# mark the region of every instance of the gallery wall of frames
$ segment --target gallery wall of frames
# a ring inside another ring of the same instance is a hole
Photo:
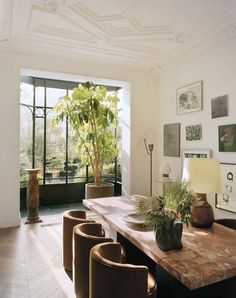
[[[180,157],[182,165],[184,158],[208,158],[212,157],[212,148],[206,148],[198,149],[194,148],[194,141],[203,141],[203,133],[204,127],[201,122],[193,124],[185,122],[182,134],[184,131],[184,138],[187,143],[192,143],[192,149],[181,148],[181,142],[180,138],[181,128],[181,121],[177,123],[166,123],[163,127],[163,155],[171,157]],[[236,160],[232,160],[232,162],[220,162],[221,174],[221,192],[215,195],[215,207],[231,212],[236,213]],[[204,82],[201,80],[191,83],[176,90],[176,115],[181,115],[194,112],[198,112],[203,110],[203,92]],[[218,151],[226,154],[232,152],[236,152],[236,123],[227,122],[223,125],[218,125],[217,129]],[[226,120],[229,114],[230,101],[233,99],[227,94],[219,94],[219,96],[210,99],[211,108],[211,112],[209,115],[209,121],[218,118],[225,117]]]

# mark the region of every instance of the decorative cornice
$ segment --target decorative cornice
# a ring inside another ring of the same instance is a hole
[[[42,37],[45,36],[45,37],[48,36],[48,37],[52,36],[61,40],[72,40],[75,42],[81,42],[79,41],[90,43],[88,44],[93,44],[99,40],[97,39],[96,39],[91,35],[87,34],[83,34],[79,32],[76,32],[59,28],[54,28],[49,26],[43,25],[41,25],[33,30],[28,36],[30,35],[32,36],[35,34],[39,35],[39,33]]]
[[[67,3],[67,0],[33,0],[33,6],[36,7],[43,9],[47,11],[55,12],[62,8],[64,8]]]
[[[190,48],[186,49],[186,51],[179,51],[175,56],[171,55],[165,59],[161,60],[160,64],[163,69],[163,70],[167,70],[175,66],[185,62],[203,54],[211,49],[216,47],[223,43],[224,41],[229,40],[236,37],[236,22],[232,24],[231,24],[209,37],[203,40]]]

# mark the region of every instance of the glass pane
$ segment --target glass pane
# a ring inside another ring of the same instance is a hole
[[[47,107],[54,107],[57,103],[60,97],[64,96],[66,95],[66,91],[65,89],[51,88],[47,88],[46,94],[47,98]]]
[[[57,126],[56,128],[52,128],[52,119],[56,116],[52,109],[47,114],[46,140],[46,170],[45,174],[46,184],[52,183],[56,184],[61,183],[66,183],[66,170],[65,166],[66,156],[66,122],[64,121]]]
[[[46,86],[47,88],[51,88],[66,89],[67,87],[67,82],[65,81],[58,80],[46,79],[45,84],[46,82]]]
[[[44,87],[36,87],[35,90],[35,105],[38,106],[42,106],[43,108],[44,104],[45,90],[45,88]]]
[[[41,170],[42,171],[38,174],[38,178],[41,179],[43,178],[43,165],[44,147],[44,119],[40,118],[36,118],[35,121],[35,168],[40,168]]]
[[[68,183],[85,183],[86,181],[86,177],[81,178],[79,177],[74,177],[72,178],[68,178]]]
[[[79,154],[76,149],[76,147],[78,142],[78,138],[76,134],[75,136],[69,124],[68,135],[68,182],[70,183],[81,182],[85,182],[86,180],[86,166],[82,166],[81,163]],[[78,178],[82,178],[83,179],[78,179]]]
[[[20,162],[20,179],[21,187],[26,186],[28,178],[28,174],[25,169],[32,168],[32,114],[28,107],[22,106],[20,108]]]
[[[109,178],[109,180],[114,180],[115,174],[115,163],[113,162],[109,162],[111,163],[105,163],[103,167],[103,176],[107,178]]]
[[[72,90],[68,90],[68,96],[70,96],[71,97],[73,92],[73,88]]]
[[[20,103],[24,104],[33,105],[33,86],[30,84],[26,84],[28,83],[21,82],[20,87]]]

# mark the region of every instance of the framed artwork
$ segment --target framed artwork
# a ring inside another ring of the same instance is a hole
[[[202,125],[200,124],[196,125],[192,125],[188,126],[185,127],[186,137],[186,141],[201,140],[202,138]]]
[[[222,163],[220,164],[221,174],[221,192],[216,194],[215,203],[216,208],[222,209],[228,211],[236,213],[236,164],[226,163]]]
[[[172,124],[168,124],[164,125],[164,156],[168,156],[179,157],[180,155],[180,123],[176,123]]]
[[[197,81],[199,82],[196,82],[180,88],[176,91],[177,110],[177,114],[181,114],[191,112],[202,110],[202,99],[203,95],[202,86],[203,85],[202,81]]]
[[[222,96],[221,96],[211,99],[211,112],[212,118],[217,118],[221,117],[228,116],[228,95],[224,95]]]
[[[219,151],[222,152],[236,152],[236,124],[232,124],[228,125],[223,125],[218,127],[218,133]]]
[[[183,165],[184,158],[210,158],[212,154],[211,151],[211,149],[183,149],[182,152],[182,163]]]

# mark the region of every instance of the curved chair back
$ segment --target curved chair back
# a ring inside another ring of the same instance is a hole
[[[132,297],[139,298],[156,297],[156,281],[149,275],[147,267],[140,265],[122,264],[121,252],[123,247],[118,243],[104,243],[95,246],[91,249],[90,258],[90,298],[128,298]]]
[[[105,233],[103,229],[101,224],[97,223],[82,223],[74,227],[73,236],[73,277],[74,289],[77,297],[82,298],[89,298],[89,261],[90,251],[93,246],[100,243],[107,242],[111,242],[114,240],[105,237]]]
[[[63,265],[66,270],[71,271],[72,271],[72,243],[73,229],[75,225],[86,222],[94,222],[94,221],[86,219],[86,213],[85,211],[77,210],[68,210],[63,213]]]

